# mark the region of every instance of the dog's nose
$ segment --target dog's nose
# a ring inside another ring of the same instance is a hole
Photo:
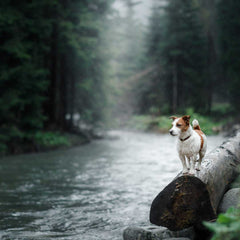
[[[169,132],[172,136],[173,134],[173,130],[169,130]]]

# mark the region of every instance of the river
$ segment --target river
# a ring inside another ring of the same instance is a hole
[[[146,133],[119,131],[111,131],[107,139],[94,141],[90,144],[66,150],[54,151],[46,153],[22,155],[0,158],[0,240],[28,240],[32,239],[43,240],[55,239],[62,240],[121,240],[123,229],[129,226],[149,225],[149,211],[152,200],[176,175],[181,169],[181,165],[176,153],[175,138],[168,135],[161,135]],[[208,151],[212,150],[225,139],[221,136],[208,136]]]

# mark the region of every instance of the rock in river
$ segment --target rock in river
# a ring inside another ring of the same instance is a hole
[[[161,239],[167,240],[165,239],[172,240],[189,240],[194,239],[194,232],[193,228],[190,228],[184,229],[180,231],[171,231],[165,227],[161,227],[149,226],[147,227],[129,227],[124,230],[123,235],[123,239],[126,240],[163,240]]]
[[[229,190],[224,194],[224,195],[222,200],[219,206],[218,211],[219,213],[223,213],[226,212],[229,207],[237,207],[240,202],[240,188],[233,188]]]

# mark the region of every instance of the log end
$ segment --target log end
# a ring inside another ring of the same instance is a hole
[[[204,220],[208,221],[216,218],[215,212],[211,204],[209,194],[205,184],[198,178],[194,176],[188,175],[184,175],[177,178],[163,189],[152,202],[150,213],[150,222],[156,225],[166,227],[173,231],[175,231],[190,227]]]

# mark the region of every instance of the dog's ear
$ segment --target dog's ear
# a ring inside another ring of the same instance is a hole
[[[168,118],[171,119],[174,121],[174,120],[178,118],[174,116],[172,116]]]
[[[182,117],[182,118],[186,124],[187,125],[189,125],[190,120],[191,116],[190,115],[186,115]]]

